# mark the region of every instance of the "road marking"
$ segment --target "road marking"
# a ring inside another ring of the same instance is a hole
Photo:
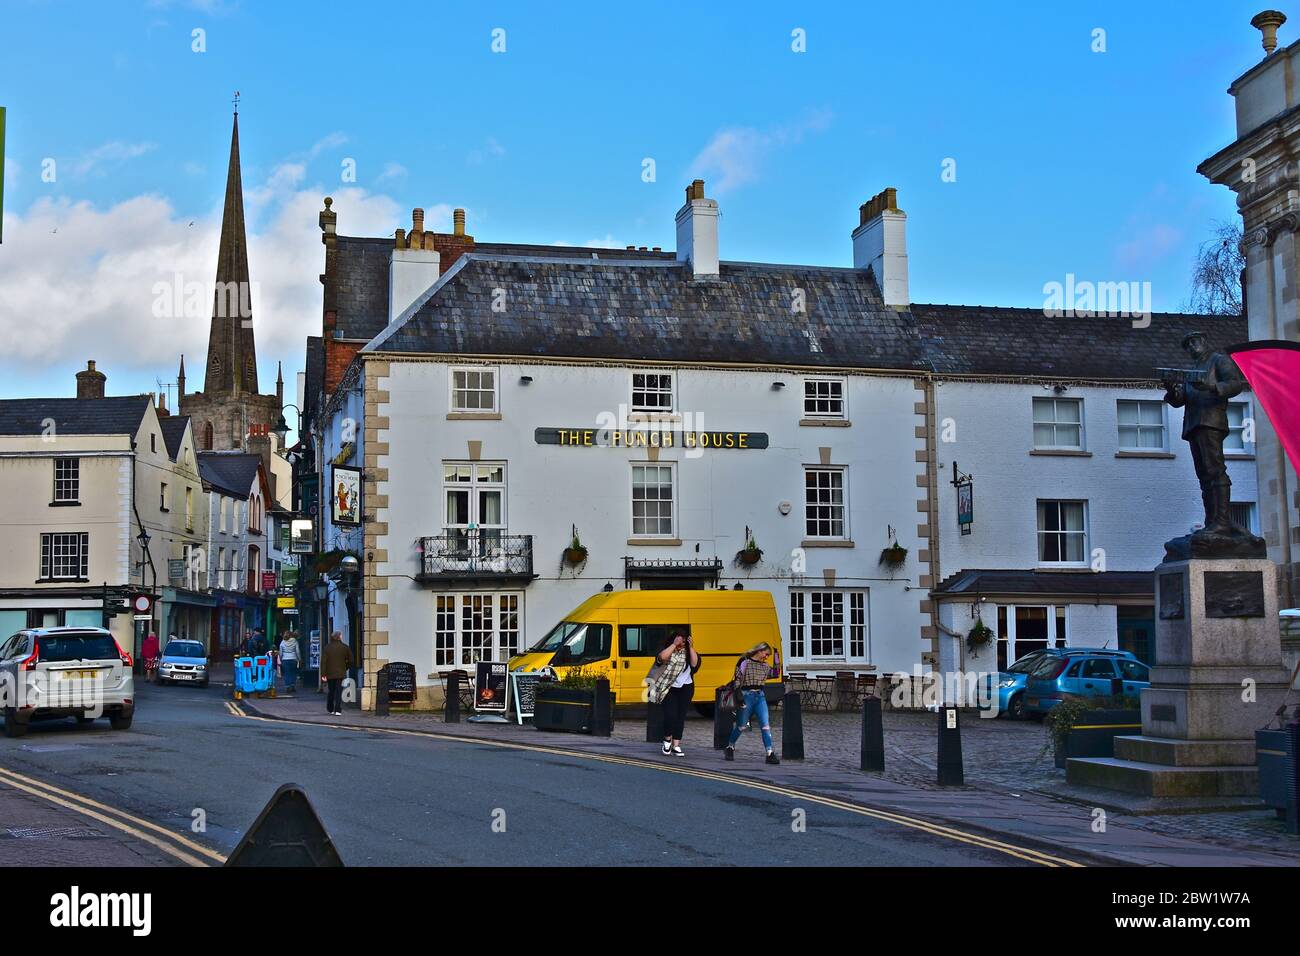
[[[776,784],[752,780],[698,768],[668,765],[632,757],[578,751],[541,745],[394,728],[368,727],[276,717],[272,718],[249,714],[237,705],[233,708],[245,719],[365,732],[369,731],[552,754],[680,774],[744,787],[825,806],[903,826],[943,838],[994,851],[1043,866],[1080,868],[1086,864],[1019,846],[916,817],[853,803]]]
[[[15,772],[7,768],[0,768],[0,782],[124,832],[155,847],[189,866],[204,867],[212,865],[203,856],[219,863],[225,863],[225,857],[182,836],[146,821],[135,820],[123,812],[78,794],[67,791],[44,782]],[[196,856],[183,850],[175,844],[197,851],[202,856]],[[142,828],[155,831],[166,839],[160,838]]]

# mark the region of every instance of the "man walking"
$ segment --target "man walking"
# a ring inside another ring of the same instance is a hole
[[[327,712],[332,715],[341,716],[341,701],[343,681],[352,665],[352,655],[349,647],[342,642],[341,633],[336,631],[331,634],[330,642],[322,653],[320,669],[321,675],[327,682]]]

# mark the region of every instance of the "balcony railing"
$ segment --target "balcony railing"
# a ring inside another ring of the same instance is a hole
[[[419,544],[420,562],[417,580],[424,583],[463,582],[468,580],[499,581],[529,581],[536,577],[533,571],[533,541],[531,535],[512,535],[498,529],[480,529],[470,530],[450,529],[439,535],[422,537]]]

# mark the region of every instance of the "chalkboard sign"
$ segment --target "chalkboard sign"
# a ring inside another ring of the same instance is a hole
[[[475,711],[503,714],[507,712],[507,664],[503,662],[491,662],[481,661],[476,663],[475,700]]]
[[[530,673],[523,673],[516,671],[510,674],[513,684],[513,699],[518,723],[522,724],[525,718],[533,718],[535,710],[535,690],[540,678],[540,674]]]
[[[415,668],[413,664],[402,662],[389,662],[386,666],[388,686],[388,695],[391,702],[397,704],[413,704],[416,696],[416,681]]]

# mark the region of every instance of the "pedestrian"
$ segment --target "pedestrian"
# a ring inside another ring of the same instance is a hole
[[[693,675],[700,667],[701,659],[693,647],[688,632],[677,628],[665,641],[648,676],[650,701],[663,707],[665,737],[662,744],[662,754],[684,756],[681,746],[686,712],[694,693]]]
[[[253,653],[258,656],[263,656],[267,654],[269,650],[269,645],[263,632],[260,628],[253,631]]]
[[[143,641],[141,648],[141,657],[144,663],[146,682],[153,680],[156,673],[157,662],[160,656],[159,641],[155,633],[148,633]]]
[[[734,748],[742,732],[747,729],[752,716],[757,716],[760,722],[762,738],[767,753],[765,763],[776,765],[780,761],[774,750],[765,685],[772,672],[771,661],[772,647],[764,642],[748,651],[737,664],[733,686],[743,699],[737,711],[735,723],[724,751],[725,760],[734,761]]]
[[[284,682],[286,692],[292,693],[296,691],[297,670],[300,655],[296,632],[290,631],[286,633],[279,646],[279,654]]]
[[[321,673],[328,683],[327,702],[327,712],[332,715],[341,716],[342,683],[352,665],[352,655],[349,647],[342,643],[341,633],[336,631],[332,633],[330,642],[322,654],[321,665]]]

